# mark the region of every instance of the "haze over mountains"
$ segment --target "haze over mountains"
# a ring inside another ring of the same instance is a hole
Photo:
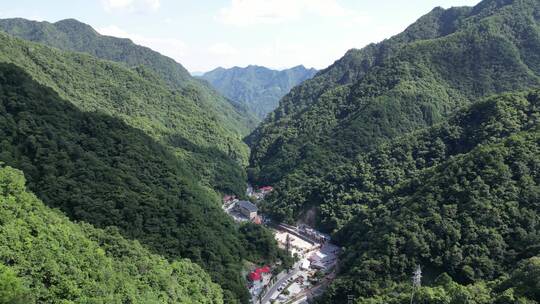
[[[249,303],[246,274],[253,265],[276,265],[276,272],[293,267],[294,258],[280,248],[265,225],[234,222],[221,207],[223,195],[236,195],[244,200],[246,184],[274,186],[274,191],[258,204],[259,211],[275,222],[308,224],[328,233],[342,249],[338,266],[323,294],[313,303],[400,304],[417,303],[540,304],[540,2],[536,0],[484,0],[474,7],[435,8],[399,34],[380,43],[351,50],[322,72],[300,66],[284,71],[274,71],[258,66],[215,70],[195,79],[178,62],[128,40],[100,35],[89,26],[72,19],[52,23],[15,19],[0,19],[0,303]],[[411,273],[421,267],[421,286],[412,284]]]
[[[229,69],[217,68],[200,76],[202,79],[206,80],[223,95],[228,98],[235,101],[244,103],[250,111],[256,114],[260,119],[264,119],[268,113],[277,108],[279,100],[295,86],[312,77],[316,74],[317,70],[312,68],[308,69],[301,65],[288,69],[278,71],[259,66],[251,65],[244,68],[234,67]]]

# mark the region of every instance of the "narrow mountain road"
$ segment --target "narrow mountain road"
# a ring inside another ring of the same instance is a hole
[[[300,263],[297,263],[290,272],[280,279],[271,287],[262,299],[260,303],[263,304],[269,303],[271,297],[284,282],[295,275],[299,272]]]
[[[335,278],[336,274],[336,269],[334,269],[331,273],[326,276],[316,285],[311,288],[304,291],[296,295],[290,299],[287,303],[293,303],[296,301],[300,300],[305,297],[309,298],[313,298],[321,295],[322,293]]]

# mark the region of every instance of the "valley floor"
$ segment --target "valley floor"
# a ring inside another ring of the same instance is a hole
[[[224,199],[223,209],[237,222],[255,222],[266,226],[272,230],[275,238],[281,248],[285,249],[297,260],[292,268],[283,271],[275,275],[271,273],[259,273],[257,269],[248,275],[249,286],[248,286],[253,303],[265,304],[270,303],[308,303],[313,298],[321,294],[334,278],[338,265],[338,255],[341,249],[330,242],[330,237],[310,227],[303,225],[297,227],[279,223],[275,223],[264,215],[256,211],[252,214],[245,210],[245,206],[250,207],[256,206],[245,201],[241,201],[233,197],[227,196]],[[259,203],[268,192],[262,191],[255,191],[249,186],[247,194]],[[271,269],[279,265],[270,265]]]

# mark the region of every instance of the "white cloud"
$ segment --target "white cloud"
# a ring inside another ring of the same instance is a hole
[[[226,24],[242,26],[258,24],[274,24],[297,19],[307,14],[311,14],[320,17],[337,18],[346,18],[356,22],[365,19],[363,15],[353,10],[348,9],[342,6],[335,0],[231,0],[230,6],[220,9],[217,19]]]
[[[115,11],[136,12],[157,11],[160,7],[160,0],[102,0],[102,4],[104,8],[107,12]]]
[[[184,42],[175,38],[165,38],[149,37],[128,32],[114,25],[97,28],[97,30],[100,34],[123,38],[128,38],[137,44],[148,47],[162,54],[171,57],[181,64],[188,52],[188,48]]]
[[[215,55],[234,55],[238,54],[238,50],[232,46],[226,43],[218,43],[213,45],[208,48],[209,53]]]

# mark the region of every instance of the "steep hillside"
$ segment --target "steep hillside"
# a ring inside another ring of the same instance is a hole
[[[22,172],[8,167],[1,167],[0,175],[0,302],[12,304],[51,303],[223,303],[222,292],[218,285],[211,282],[210,277],[198,266],[186,260],[180,260],[170,263],[161,257],[150,253],[137,242],[124,240],[115,229],[99,230],[85,223],[77,224],[71,222],[63,215],[48,208],[31,193],[25,189],[25,180]]]
[[[268,208],[283,216],[292,216],[295,209],[307,209],[318,205],[318,225],[334,233],[334,241],[344,247],[337,278],[319,303],[349,303],[349,295],[358,303],[411,303],[411,274],[419,264],[424,272],[423,286],[416,294],[419,303],[459,303],[460,299],[469,299],[464,303],[533,303],[540,300],[539,258],[540,254],[540,158],[540,91],[533,92],[505,94],[475,103],[451,116],[449,120],[425,130],[418,131],[380,145],[368,153],[360,153],[354,161],[331,170],[322,178],[307,178],[293,181],[285,191],[278,192]]]
[[[315,176],[286,180],[290,182],[284,187],[279,187],[265,208],[279,217],[292,220],[299,211],[318,207],[318,220],[316,224],[325,230],[333,232],[340,230],[353,216],[362,210],[362,205],[380,204],[383,195],[390,189],[399,183],[415,176],[420,171],[441,163],[457,155],[467,153],[478,145],[483,145],[512,133],[537,128],[539,107],[537,94],[514,93],[495,97],[477,103],[458,112],[450,117],[448,121],[436,125],[429,129],[414,132],[378,146],[369,152],[360,154],[348,163],[336,166],[319,177]]]
[[[190,74],[183,66],[172,59],[164,56],[148,48],[136,45],[131,40],[101,35],[90,26],[73,19],[62,20],[54,23],[33,21],[20,18],[0,19],[0,28],[8,34],[27,40],[45,44],[63,50],[82,52],[90,54],[96,57],[112,61],[125,63],[129,67],[144,65],[160,76],[170,84],[178,88],[184,87],[192,81]]]
[[[486,0],[473,8],[435,9],[398,35],[381,43],[358,50],[352,50],[330,67],[318,73],[316,77],[295,88],[281,100],[280,105],[247,139],[252,147],[250,177],[255,182],[261,184],[279,184],[282,189],[289,184],[310,177],[322,175],[337,164],[343,163],[387,139],[443,121],[456,109],[472,102],[480,97],[495,93],[540,86],[540,3],[535,0]],[[310,200],[301,193],[297,193],[298,199]]]
[[[153,251],[173,260],[180,258],[189,258],[203,267],[224,290],[225,299],[232,303],[236,299],[246,302],[248,297],[241,271],[244,259],[252,255],[275,260],[275,243],[264,244],[269,256],[243,247],[245,235],[221,209],[217,195],[209,189],[201,187],[186,164],[173,155],[168,148],[160,144],[140,130],[132,127],[118,119],[101,113],[82,111],[69,102],[61,99],[56,92],[38,83],[17,65],[1,63],[0,71],[0,162],[22,170],[28,179],[28,187],[48,206],[60,209],[73,220],[87,222],[99,228],[116,226],[125,237],[137,240]]]
[[[43,44],[68,51],[84,52],[98,58],[121,63],[130,68],[144,66],[164,80],[171,88],[179,90],[187,90],[187,96],[195,99],[199,106],[219,119],[220,124],[230,131],[244,135],[254,128],[258,122],[242,105],[225,99],[211,88],[191,77],[188,71],[179,63],[148,48],[134,44],[131,40],[101,35],[90,26],[73,19],[62,20],[54,23],[32,21],[20,18],[13,19],[0,19],[0,29],[11,35],[27,40]]]
[[[436,285],[435,277],[445,273],[461,284],[480,284],[485,280],[499,280],[491,286],[500,284],[522,260],[540,255],[540,173],[540,91],[523,94],[508,94],[481,102],[459,112],[446,123],[395,140],[359,157],[353,164],[336,168],[322,181],[308,189],[313,189],[310,195],[324,201],[321,207],[323,223],[327,228],[339,229],[335,236],[337,241],[346,248],[342,258],[340,277],[326,295],[325,303],[346,303],[346,294],[367,298],[382,295],[377,303],[389,303],[393,293],[403,293],[410,297],[410,275],[418,264],[424,269],[424,282],[428,286]],[[526,288],[537,293],[532,299],[539,300],[540,281]],[[519,284],[510,279],[505,285]],[[395,304],[404,302],[394,299]]]
[[[228,69],[218,68],[201,76],[202,79],[206,80],[221,93],[229,99],[246,104],[250,111],[257,114],[263,120],[267,114],[277,108],[279,100],[295,86],[314,76],[317,71],[313,68],[307,69],[303,66],[299,66],[279,71],[269,69],[264,67],[251,65],[244,68],[236,67]]]
[[[0,62],[13,63],[27,71],[38,82],[54,89],[61,97],[70,101],[83,111],[105,113],[121,119],[131,126],[140,129],[161,142],[175,148],[176,155],[190,166],[190,171],[210,187],[226,192],[243,193],[245,185],[245,174],[241,164],[247,161],[248,149],[241,141],[241,133],[232,131],[223,125],[216,112],[203,106],[199,92],[189,87],[180,92],[171,89],[155,74],[143,66],[130,69],[110,61],[104,61],[83,53],[66,52],[42,45],[21,40],[0,32]]]

